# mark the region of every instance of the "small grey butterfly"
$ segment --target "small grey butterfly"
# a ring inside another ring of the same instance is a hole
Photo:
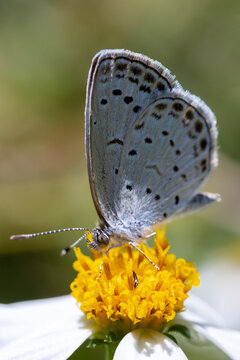
[[[198,189],[203,184],[213,167],[217,165],[217,154],[216,145],[217,133],[215,116],[201,99],[184,90],[167,69],[160,63],[140,54],[125,50],[102,50],[93,59],[88,78],[85,115],[86,121],[86,150],[89,179],[92,196],[99,218],[99,225],[94,229],[88,231],[93,234],[93,240],[89,246],[96,250],[109,249],[123,244],[127,242],[136,249],[140,242],[153,234],[154,228],[174,218],[197,210],[220,199],[219,194],[198,193]],[[12,236],[13,239],[30,237],[68,230],[88,230],[84,228],[73,228],[26,235]],[[82,237],[62,252],[65,253],[79,241]]]

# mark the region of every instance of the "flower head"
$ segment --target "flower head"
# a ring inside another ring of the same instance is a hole
[[[71,285],[72,295],[80,305],[81,310],[85,313],[88,319],[93,318],[101,329],[105,331],[110,329],[118,333],[126,333],[136,328],[142,327],[160,330],[164,325],[175,317],[177,312],[181,311],[184,306],[184,300],[188,297],[187,293],[192,287],[199,285],[199,275],[193,264],[182,259],[176,259],[175,255],[168,253],[170,247],[164,229],[157,232],[154,242],[154,248],[149,248],[143,244],[138,247],[160,268],[160,272],[139,252],[126,245],[124,251],[120,248],[111,249],[110,253],[102,258],[93,250],[94,260],[87,256],[83,255],[79,248],[74,248],[77,259],[74,263],[74,269],[79,273]],[[102,260],[103,264],[101,275],[98,275]]]
[[[93,253],[94,260],[87,256],[83,255],[79,249],[75,249],[77,259],[74,264],[74,268],[78,271],[78,275],[71,285],[72,294],[80,305],[81,311],[78,306],[74,306],[74,298],[69,295],[63,297],[5,305],[0,305],[0,360],[15,359],[23,360],[36,356],[40,359],[52,359],[65,360],[82,344],[89,338],[88,346],[93,347],[100,343],[105,345],[107,358],[115,360],[136,358],[141,359],[152,359],[187,360],[186,356],[180,347],[175,343],[178,339],[177,334],[181,333],[187,340],[205,344],[208,339],[225,353],[233,360],[238,360],[240,351],[240,332],[235,331],[224,328],[218,314],[204,302],[193,296],[187,299],[190,288],[199,284],[199,276],[193,265],[168,253],[169,246],[164,230],[157,232],[153,249],[141,244],[141,249],[160,269],[159,271],[140,253],[126,246],[124,251],[117,249],[111,251],[108,256],[103,257],[103,264],[101,277],[99,273],[101,259],[97,253]],[[185,298],[186,311],[181,312],[184,306]]]

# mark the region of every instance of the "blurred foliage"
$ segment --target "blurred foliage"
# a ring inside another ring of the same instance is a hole
[[[75,275],[71,265],[74,259],[73,252],[64,258],[59,257],[60,249],[75,240],[79,234],[73,233],[12,243],[8,239],[11,234],[35,232],[55,228],[78,226],[94,226],[97,219],[90,194],[84,152],[84,111],[86,82],[91,60],[95,53],[104,48],[123,48],[142,53],[160,61],[174,73],[182,86],[204,99],[217,115],[219,132],[219,144],[222,154],[219,168],[204,188],[222,194],[224,202],[197,215],[179,220],[168,226],[168,234],[172,249],[179,256],[183,256],[199,265],[204,261],[236,246],[239,239],[239,199],[240,122],[238,118],[240,111],[239,97],[240,93],[239,71],[240,55],[239,41],[240,35],[240,10],[239,1],[204,0],[200,1],[179,0],[125,0],[119,1],[101,0],[44,0],[40,1],[22,0],[0,1],[0,198],[1,233],[0,240],[1,283],[2,287],[0,302],[6,302],[58,295],[69,292],[69,285]]]

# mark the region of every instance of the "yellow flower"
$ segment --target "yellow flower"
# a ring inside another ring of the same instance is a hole
[[[157,231],[153,249],[144,244],[138,247],[160,268],[160,272],[140,253],[126,245],[124,249],[118,248],[110,250],[108,254],[102,257],[96,252],[92,250],[94,260],[87,256],[83,255],[79,248],[74,248],[77,259],[73,265],[78,274],[71,285],[72,295],[80,305],[80,309],[85,313],[88,319],[93,318],[102,330],[111,330],[118,334],[124,334],[137,328],[144,327],[159,330],[179,312],[184,308],[184,300],[188,297],[187,293],[192,287],[200,285],[199,275],[193,264],[182,259],[176,259],[175,255],[168,253],[170,247],[164,229]],[[98,275],[102,260],[103,264],[101,276]]]
[[[105,345],[107,359],[119,360],[144,359],[188,360],[182,349],[177,344],[179,333],[187,340],[200,345],[204,344],[207,360],[209,351],[205,341],[209,340],[231,359],[235,360],[239,359],[240,347],[240,332],[224,328],[220,316],[206,303],[194,296],[187,299],[187,293],[193,286],[199,286],[199,276],[194,266],[183,259],[176,260],[174,255],[168,254],[169,246],[164,230],[157,232],[153,249],[149,249],[146,245],[141,245],[141,249],[161,270],[156,269],[143,255],[127,246],[123,252],[121,248],[110,251],[109,255],[103,257],[103,265],[101,277],[99,271],[102,260],[98,253],[94,253],[94,260],[82,254],[80,249],[75,249],[77,260],[74,264],[74,268],[79,272],[77,277],[71,285],[73,295],[82,310],[75,306],[73,297],[69,295],[55,298],[30,301],[6,305],[0,304],[0,360],[15,359],[23,360],[30,358],[66,360],[80,346],[88,340],[88,347],[94,348],[98,344]],[[182,311],[186,299],[186,311]]]

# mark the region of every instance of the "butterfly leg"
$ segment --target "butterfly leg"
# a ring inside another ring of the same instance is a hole
[[[154,263],[153,262],[150,258],[148,258],[144,252],[136,246],[133,242],[129,242],[129,244],[143,255],[159,272],[160,270],[160,268]]]
[[[102,273],[103,261],[102,261],[100,266],[99,273],[97,279],[99,279],[100,278]]]
[[[152,236],[156,235],[156,232],[154,232],[150,234],[143,237],[147,239],[152,237]]]
[[[115,244],[117,245],[113,245],[110,247],[108,249],[105,253],[105,255],[107,255],[111,249],[121,246],[121,244]]]

